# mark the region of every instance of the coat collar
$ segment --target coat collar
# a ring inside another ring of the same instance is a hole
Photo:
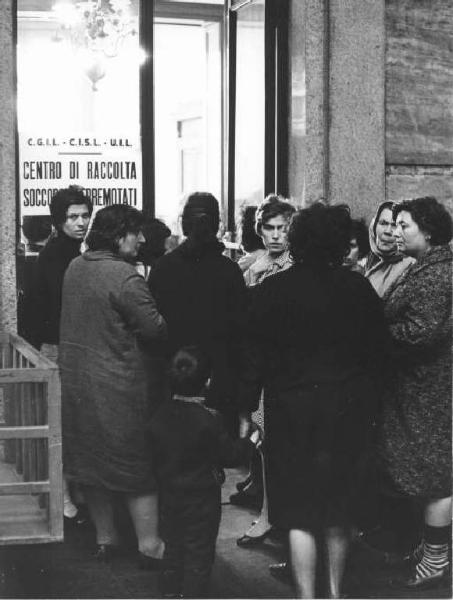
[[[449,245],[442,245],[438,246],[434,246],[427,251],[421,258],[408,267],[402,275],[386,293],[382,299],[385,300],[392,295],[393,291],[405,282],[408,276],[421,272],[431,265],[444,262],[451,262],[453,256],[452,251]]]
[[[123,258],[115,254],[111,251],[107,250],[87,250],[82,256],[84,260],[91,261],[96,261],[109,260],[127,262]]]

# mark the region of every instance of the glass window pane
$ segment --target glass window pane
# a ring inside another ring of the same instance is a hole
[[[265,79],[264,22],[265,13],[264,0],[240,8],[237,12],[237,41],[236,96],[235,190],[236,206],[244,204],[257,204],[262,201],[264,192],[264,131],[265,121],[264,117]]]
[[[155,182],[156,216],[163,219],[175,234],[179,230],[178,223],[185,195],[196,190],[212,192],[221,202],[221,169],[222,161],[221,138],[221,53],[220,40],[221,24],[207,21],[194,24],[181,19],[180,22],[154,22],[154,87],[155,109]]]

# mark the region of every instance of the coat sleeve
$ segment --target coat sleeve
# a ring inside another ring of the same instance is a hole
[[[164,319],[158,311],[153,297],[151,294],[145,281],[139,274],[135,272],[128,277],[123,282],[117,303],[117,307],[127,323],[138,337],[143,341],[165,340],[167,336],[167,327]]]
[[[446,279],[446,271],[440,264],[430,268],[429,276],[412,276],[407,291],[405,307],[389,325],[392,338],[397,348],[406,351],[415,350],[423,350],[433,348],[439,341],[445,337],[445,329],[451,318],[451,281]],[[448,269],[448,278],[451,276]]]

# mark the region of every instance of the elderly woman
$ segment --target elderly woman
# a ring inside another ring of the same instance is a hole
[[[80,484],[96,529],[97,557],[104,560],[114,554],[119,542],[113,519],[113,494],[121,493],[126,500],[137,535],[142,567],[151,568],[158,566],[163,552],[163,544],[158,534],[157,496],[151,461],[145,442],[145,426],[150,411],[144,357],[140,347],[141,342],[158,342],[166,338],[166,326],[143,279],[136,271],[134,265],[140,244],[144,239],[141,232],[143,217],[136,209],[123,205],[114,205],[99,210],[86,241],[89,250],[70,264],[64,280],[60,348],[60,363],[62,387],[64,463],[68,478]]]
[[[386,201],[379,206],[375,216],[372,220],[369,227],[369,240],[371,250],[366,261],[364,274],[369,280],[381,298],[390,286],[399,279],[404,272],[414,261],[414,259],[401,253],[397,247],[396,241],[394,233],[395,227],[394,219],[392,211],[395,204],[390,201]]]
[[[414,571],[406,584],[413,588],[436,583],[446,574],[449,566],[448,545],[451,540],[451,436],[452,354],[451,349],[452,267],[452,253],[448,244],[452,237],[452,220],[447,210],[433,197],[423,197],[401,203],[395,207],[396,227],[395,233],[399,249],[416,261],[406,273],[385,295],[385,312],[394,346],[396,374],[393,388],[385,405],[381,437],[382,458],[386,469],[397,491],[421,503],[424,509],[424,537],[413,557]]]
[[[260,387],[264,384],[266,435],[266,462],[271,523],[289,531],[290,559],[297,598],[313,598],[318,548],[326,547],[327,597],[338,597],[348,547],[349,531],[363,495],[361,474],[365,470],[364,459],[372,437],[371,433],[377,401],[378,367],[383,356],[385,325],[380,301],[367,279],[340,266],[349,250],[351,223],[348,207],[316,204],[295,214],[289,228],[289,249],[295,264],[286,271],[265,279],[257,289],[250,314],[250,360],[244,376],[249,385],[250,409],[255,408]]]

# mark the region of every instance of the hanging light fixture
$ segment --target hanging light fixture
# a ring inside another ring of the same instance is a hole
[[[97,81],[106,75],[106,64],[105,59],[116,57],[125,38],[130,35],[137,35],[137,18],[131,15],[130,8],[131,0],[87,0],[71,3],[66,0],[57,3],[53,8],[57,20],[60,26],[60,32],[56,33],[54,40],[60,40],[64,37],[68,37],[74,49],[82,54],[85,72],[92,83],[93,90],[97,90]]]

